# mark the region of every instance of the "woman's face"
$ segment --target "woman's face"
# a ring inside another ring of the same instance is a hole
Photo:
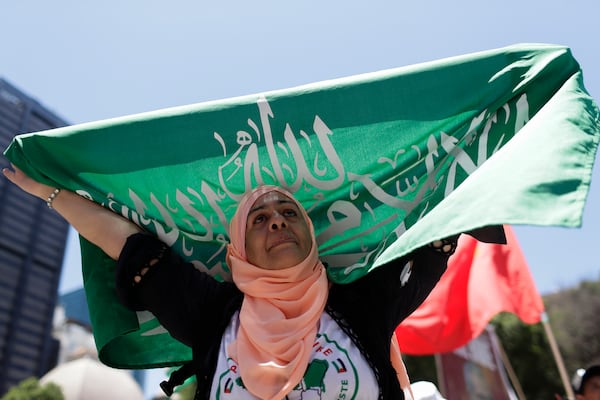
[[[312,241],[308,225],[295,202],[288,197],[278,192],[274,191],[265,194],[258,198],[251,208],[247,218],[246,229],[246,257],[249,262],[261,268],[275,270],[287,268],[298,264],[307,257],[311,249]]]

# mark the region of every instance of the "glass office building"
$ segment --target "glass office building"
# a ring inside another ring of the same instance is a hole
[[[30,376],[41,376],[56,364],[58,341],[52,337],[52,323],[69,225],[43,202],[23,192],[0,176],[0,397],[17,383]],[[0,78],[0,149],[4,150],[16,134],[43,130],[63,126],[68,124],[39,103],[4,80]],[[0,156],[0,169],[8,164],[6,158]]]

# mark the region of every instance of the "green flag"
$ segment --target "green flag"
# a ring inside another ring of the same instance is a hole
[[[598,107],[584,89],[580,67],[567,47],[535,44],[513,46],[416,65],[249,96],[186,106],[18,136],[4,154],[31,176],[48,184],[73,190],[119,213],[160,237],[186,259],[219,279],[230,279],[229,271],[224,261],[228,221],[244,191],[261,183],[284,185],[301,201],[314,221],[320,251],[331,279],[344,284],[358,278],[380,265],[438,238],[488,225],[517,224],[579,226],[600,134]],[[94,246],[82,241],[84,280],[100,358],[108,365],[131,368],[151,367],[175,364],[191,358],[190,350],[172,339],[150,313],[132,313],[118,304],[114,292],[114,263]]]

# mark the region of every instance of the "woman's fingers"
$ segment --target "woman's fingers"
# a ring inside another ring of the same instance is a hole
[[[15,180],[14,182],[15,176],[15,171],[14,171],[7,167],[6,167],[2,169],[2,171],[3,175],[10,181],[16,184]],[[13,167],[14,169],[14,166]]]
[[[37,197],[44,198],[51,192],[52,188],[44,184],[38,182],[34,180],[27,175],[21,170],[13,164],[11,164],[12,169],[7,167],[2,169],[3,174],[7,179],[20,188],[24,191]]]
[[[2,169],[3,175],[13,183],[21,187],[21,182],[22,182],[25,175],[20,169],[12,164],[11,165],[12,169],[7,167]]]

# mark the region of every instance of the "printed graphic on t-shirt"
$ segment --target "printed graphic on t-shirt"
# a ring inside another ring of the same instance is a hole
[[[377,398],[378,392],[376,380],[370,368],[362,355],[351,340],[327,314],[323,314],[319,330],[313,346],[312,355],[303,378],[299,384],[286,396],[286,400],[295,400],[364,399]],[[211,399],[256,399],[246,389],[240,375],[237,363],[229,357],[223,359],[224,341],[221,345],[221,355],[213,383]],[[227,335],[223,338],[231,339],[231,335]]]

